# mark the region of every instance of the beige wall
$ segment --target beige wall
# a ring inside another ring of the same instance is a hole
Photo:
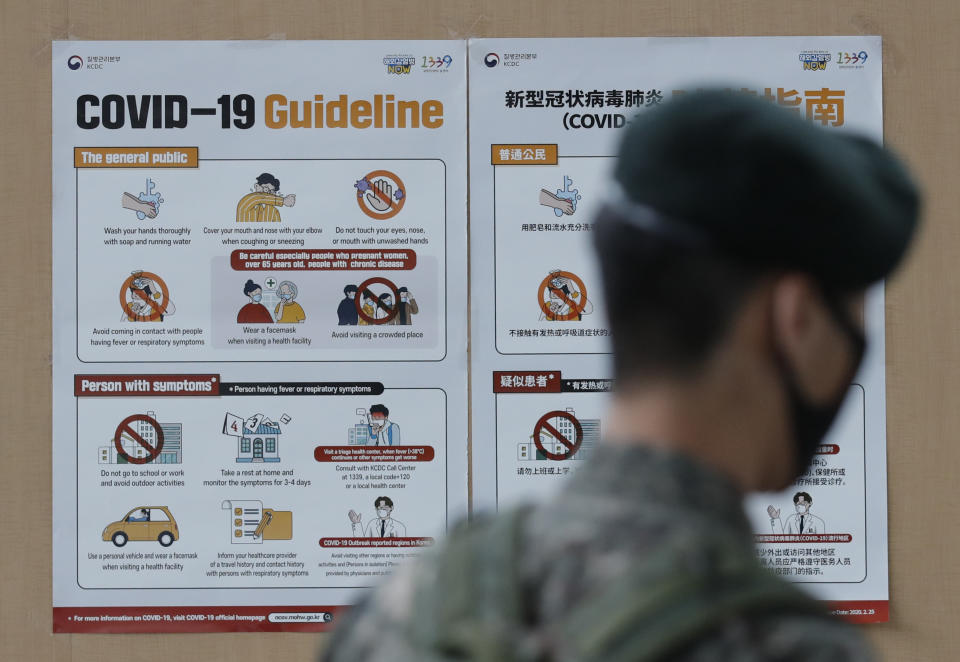
[[[925,229],[907,266],[889,286],[887,312],[891,623],[865,628],[887,660],[956,660],[960,646],[960,568],[953,547],[960,539],[952,520],[960,451],[953,435],[960,426],[960,351],[956,330],[960,329],[960,225],[954,221],[960,200],[957,172],[960,150],[960,4],[957,0],[672,0],[523,2],[519,0],[429,1],[380,4],[366,0],[204,2],[200,0],[0,1],[0,119],[0,189],[3,231],[0,350],[5,366],[0,412],[0,660],[93,662],[111,654],[126,660],[309,660],[323,642],[321,636],[294,634],[180,635],[51,635],[50,324],[50,43],[52,39],[184,39],[465,38],[473,36],[598,36],[880,34],[884,39],[885,120],[887,141],[903,153],[916,169],[928,197]]]

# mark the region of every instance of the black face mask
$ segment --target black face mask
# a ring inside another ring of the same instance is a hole
[[[798,475],[803,472],[812,460],[824,436],[833,422],[845,399],[848,388],[846,384],[852,382],[860,365],[866,349],[866,339],[864,334],[851,320],[839,299],[833,296],[824,296],[824,301],[834,320],[849,341],[852,357],[851,371],[840,394],[832,401],[822,405],[813,404],[801,391],[795,374],[779,350],[776,354],[787,396],[796,447],[796,469],[794,473]]]

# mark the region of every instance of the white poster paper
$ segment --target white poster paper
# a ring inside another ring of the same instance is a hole
[[[271,42],[56,42],[53,49],[54,423],[54,630],[61,632],[172,632],[327,629],[357,594],[445,532],[467,510],[466,335],[466,50],[463,41]]]
[[[882,140],[881,43],[879,37],[786,37],[782,38],[479,39],[470,41],[470,88],[473,486],[475,507],[493,508],[535,495],[557,492],[603,435],[603,414],[610,384],[608,331],[596,264],[590,250],[593,217],[607,187],[617,142],[631,119],[681,94],[703,87],[732,87],[793,109],[799,116],[835,131],[860,133]],[[879,621],[888,619],[883,292],[879,286],[867,298],[866,319],[870,350],[840,416],[809,470],[782,494],[753,496],[745,505],[756,531],[758,558],[773,571],[803,585],[852,620]],[[796,501],[811,503],[801,526]]]

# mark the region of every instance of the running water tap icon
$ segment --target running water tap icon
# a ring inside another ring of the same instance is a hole
[[[155,186],[155,182],[148,177],[145,184],[145,191],[140,193],[136,196],[130,193],[124,192],[122,198],[122,207],[136,212],[137,218],[143,220],[148,217],[152,219],[156,217],[159,213],[159,205],[165,201],[159,192],[154,192]]]
[[[564,215],[573,215],[576,211],[577,203],[582,197],[578,189],[572,188],[573,182],[571,178],[564,174],[564,189],[556,189],[556,193],[552,193],[546,189],[541,189],[539,195],[539,204],[552,208],[555,216],[560,217]]]

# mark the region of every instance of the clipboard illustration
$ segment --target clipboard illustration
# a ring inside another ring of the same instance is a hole
[[[227,510],[230,524],[230,540],[232,544],[261,544],[266,540],[291,540],[293,535],[292,524],[292,511],[283,511],[270,508],[264,508],[262,502],[258,500],[224,500],[221,505],[222,510]]]

